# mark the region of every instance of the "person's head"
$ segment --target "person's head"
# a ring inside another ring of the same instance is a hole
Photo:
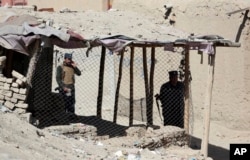
[[[168,72],[169,74],[169,80],[171,84],[175,86],[177,84],[178,80],[178,71],[172,70],[174,71],[170,71]]]
[[[64,61],[66,64],[70,64],[72,61],[72,54],[68,53],[65,53],[64,57]]]

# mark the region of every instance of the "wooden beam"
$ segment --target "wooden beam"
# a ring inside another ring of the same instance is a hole
[[[120,55],[122,57],[120,57],[119,72],[118,78],[116,91],[115,98],[114,110],[113,121],[115,123],[117,122],[117,118],[118,104],[119,96],[120,86],[122,75],[123,57],[124,59],[124,51],[123,49]]]
[[[133,95],[134,91],[133,93],[134,90],[133,86],[134,84],[134,80],[133,76],[134,72],[133,66],[134,60],[134,47],[131,47],[131,51],[130,62],[130,107],[129,122],[129,126],[132,126],[133,124],[133,102],[134,100]]]
[[[102,47],[101,56],[100,62],[99,77],[99,85],[98,90],[97,105],[97,116],[98,118],[102,118],[102,107],[103,91],[104,75],[105,61],[106,49],[103,45]]]
[[[163,47],[167,44],[154,44],[140,43],[142,44],[138,43],[133,43],[128,45],[131,47],[142,47],[140,48],[147,47]]]
[[[149,91],[149,110],[146,111],[149,112],[150,116],[151,118],[152,116],[152,122],[149,122],[153,124],[153,110],[154,94],[154,78],[155,62],[155,47],[152,47],[151,50],[151,60],[150,75],[149,86],[150,84],[149,88],[150,86]]]
[[[238,30],[237,35],[235,41],[235,42],[239,42],[240,40],[240,38],[242,34],[242,32],[246,25],[245,26],[247,19],[248,21],[248,16],[249,10],[246,10],[244,16],[243,20]]]
[[[204,129],[202,142],[202,146],[201,150],[205,158],[206,159],[208,155],[208,151],[209,137],[210,123],[211,111],[212,93],[213,84],[214,78],[214,71],[215,63],[216,47],[214,47],[215,53],[214,55],[209,55],[210,62],[209,64],[208,71],[207,88],[207,95],[205,101],[205,112],[204,125]]]

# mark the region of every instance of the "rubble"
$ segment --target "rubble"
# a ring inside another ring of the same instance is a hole
[[[185,134],[185,130],[174,126],[165,126],[165,127],[161,129],[153,130],[152,128],[148,128],[147,132],[146,132],[145,136],[141,137],[134,145],[135,147],[142,148],[147,148],[151,150],[162,147],[167,148],[171,146],[176,146],[183,147],[189,145],[187,144],[188,140],[188,136],[189,135]]]

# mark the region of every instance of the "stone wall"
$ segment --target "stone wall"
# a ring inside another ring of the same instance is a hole
[[[69,0],[60,0],[60,3],[58,3],[58,0],[42,0],[44,1],[38,0],[28,0],[28,5],[30,6],[34,5],[37,6],[37,9],[46,8],[52,8],[55,10],[53,11],[58,11],[62,10],[66,8],[72,11],[82,11],[91,10],[100,11],[104,11],[108,10],[109,6],[110,6],[111,0],[73,0],[75,1]]]

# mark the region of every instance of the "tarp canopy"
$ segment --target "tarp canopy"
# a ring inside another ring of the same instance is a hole
[[[74,49],[75,48],[84,48],[88,47],[90,49],[97,46],[104,46],[111,51],[115,52],[119,52],[127,46],[144,47],[163,47],[167,50],[173,50],[173,47],[184,47],[188,45],[190,49],[194,49],[207,48],[212,45],[218,46],[231,47],[240,47],[240,43],[236,43],[217,35],[191,36],[187,38],[181,39],[177,39],[174,41],[145,41],[139,40],[129,37],[122,35],[118,35],[110,36],[102,38],[97,38],[88,40],[83,38],[80,34],[76,33],[71,30],[67,30],[65,31],[56,29],[40,22],[34,17],[29,15],[22,15],[20,16],[14,16],[10,17],[4,22],[0,24],[0,45],[4,48],[17,51],[26,55],[30,55],[30,48],[34,41],[41,40],[43,36],[50,38],[51,43],[62,48]]]
[[[92,42],[92,46],[102,45],[114,52],[119,52],[125,48],[126,46],[145,47],[164,47],[165,49],[166,50],[173,51],[174,47],[184,47],[189,46],[190,51],[191,50],[197,50],[203,48],[203,49],[213,45],[223,47],[240,47],[241,43],[236,43],[229,40],[223,38],[223,37],[216,35],[193,36],[190,36],[186,39],[177,39],[174,41],[144,41],[138,40],[122,35],[115,35],[117,36],[112,36],[100,39],[96,39]]]
[[[5,48],[7,49],[14,50],[21,53],[28,55],[30,55],[29,50],[28,48],[36,41],[41,39],[43,36],[51,38],[52,42],[52,44],[58,45],[59,47],[68,48],[74,48],[85,47],[84,42],[83,44],[84,39],[82,36],[76,33],[71,30],[62,31],[46,25],[42,23],[37,20],[33,16],[27,15],[23,15],[19,16],[13,16],[8,18],[5,22],[1,23],[0,24],[0,45]]]

